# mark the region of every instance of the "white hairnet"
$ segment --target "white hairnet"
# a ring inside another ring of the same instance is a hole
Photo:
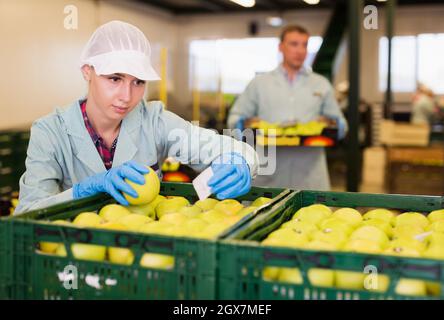
[[[131,75],[142,80],[159,80],[160,78],[151,65],[151,48],[149,42],[141,30],[130,24],[120,21],[111,21],[99,27],[93,34],[86,45],[81,56],[81,67],[87,64],[94,67],[96,74],[100,75],[104,75],[116,73],[123,73]]]

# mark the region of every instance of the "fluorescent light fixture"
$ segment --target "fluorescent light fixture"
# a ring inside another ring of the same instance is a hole
[[[320,0],[303,0],[304,2],[308,4],[313,5],[319,4]]]
[[[241,6],[249,8],[250,7],[256,6],[255,5],[255,0],[230,0],[230,1],[235,3]]]
[[[266,20],[267,24],[273,27],[281,27],[283,24],[283,19],[281,17],[277,16],[270,16],[266,18]]]

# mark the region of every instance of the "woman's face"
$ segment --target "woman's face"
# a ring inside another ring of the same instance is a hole
[[[117,73],[109,75],[102,75],[98,76],[95,72],[93,67],[86,65],[82,67],[82,72],[84,77],[89,83],[88,100],[92,100],[94,106],[100,109],[102,115],[111,120],[121,120],[134,109],[135,106],[140,102],[144,95],[145,89],[145,81],[136,78],[130,75],[126,74]]]

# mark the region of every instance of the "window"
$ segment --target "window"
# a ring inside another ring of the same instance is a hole
[[[190,87],[202,91],[216,92],[220,86],[222,92],[237,94],[241,93],[254,76],[260,73],[271,71],[283,60],[278,50],[279,38],[248,38],[246,39],[199,40],[192,41],[190,44]],[[311,37],[308,46],[308,53],[306,61],[306,65],[311,65],[318,50],[322,42],[322,37]]]
[[[411,92],[416,90],[416,38],[413,36],[400,36],[392,38],[392,59],[391,57],[392,65],[392,90],[395,92]],[[379,66],[380,82],[379,86],[381,91],[385,91],[387,87],[388,67],[388,63],[387,59],[388,53],[388,39],[384,37],[380,39],[379,52]]]
[[[441,58],[444,54],[444,34],[421,34],[417,36],[397,36],[392,38],[392,90],[395,92],[412,92],[416,90],[418,81],[431,88],[435,93],[440,94],[444,93],[444,62]],[[379,87],[381,91],[385,91],[387,86],[388,62],[387,64],[388,46],[388,41],[386,37],[380,38],[379,49]]]
[[[418,81],[429,87],[437,94],[444,94],[444,88],[444,34],[423,34],[418,36]]]

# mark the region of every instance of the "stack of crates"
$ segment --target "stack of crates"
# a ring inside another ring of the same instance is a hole
[[[0,132],[0,195],[8,195],[14,191],[18,191],[18,180],[25,170],[25,162],[27,154],[27,149],[30,137],[30,133],[29,130],[14,130],[12,131],[4,131]]]
[[[11,132],[0,132],[0,197],[9,196],[14,190],[14,168],[15,164],[14,149],[15,135]]]
[[[102,194],[65,203],[48,208],[26,213],[19,216],[0,219],[0,299],[212,299],[216,298],[218,265],[217,257],[218,239],[200,239],[188,237],[176,237],[130,232],[56,225],[48,222],[60,219],[72,219],[82,212],[98,210],[108,204],[116,202],[110,197]],[[111,247],[129,248],[135,256],[133,265],[120,265],[105,261],[87,261],[74,259],[70,248],[73,243],[85,243]],[[218,236],[224,237],[257,215],[265,214],[289,195],[290,190],[253,187],[249,193],[237,199],[245,205],[259,197],[274,198],[271,202],[256,209]],[[147,252],[168,255],[174,257],[174,267],[167,270],[140,267],[141,256]],[[198,199],[192,184],[178,183],[162,183],[160,194],[166,196],[183,196],[192,203]],[[64,243],[67,253],[66,257],[41,253],[36,251],[40,242]]]
[[[21,176],[25,171],[25,163],[30,135],[29,130],[12,130],[10,131],[4,131],[0,132],[0,216],[9,215],[11,206],[11,198],[17,198],[19,189],[19,180]]]
[[[412,296],[396,294],[396,289],[399,279],[412,279],[429,282],[444,288],[444,260],[420,258],[411,258],[374,254],[354,253],[342,251],[323,251],[263,245],[261,241],[287,221],[301,208],[314,204],[323,204],[330,207],[369,208],[386,208],[401,211],[414,211],[426,214],[432,211],[444,209],[444,198],[429,196],[385,195],[350,193],[306,191],[295,192],[268,214],[256,217],[221,241],[218,252],[219,270],[217,298],[222,299],[251,300],[261,299],[270,300],[349,300],[372,299],[444,299],[444,289],[436,296]],[[369,275],[383,274],[390,278],[387,291],[340,289],[336,285],[322,287],[312,285],[308,277],[308,271],[314,268],[328,270],[352,271],[362,274],[367,270]],[[297,268],[300,272],[301,281],[281,281],[268,277],[264,277],[264,269],[269,268]]]

